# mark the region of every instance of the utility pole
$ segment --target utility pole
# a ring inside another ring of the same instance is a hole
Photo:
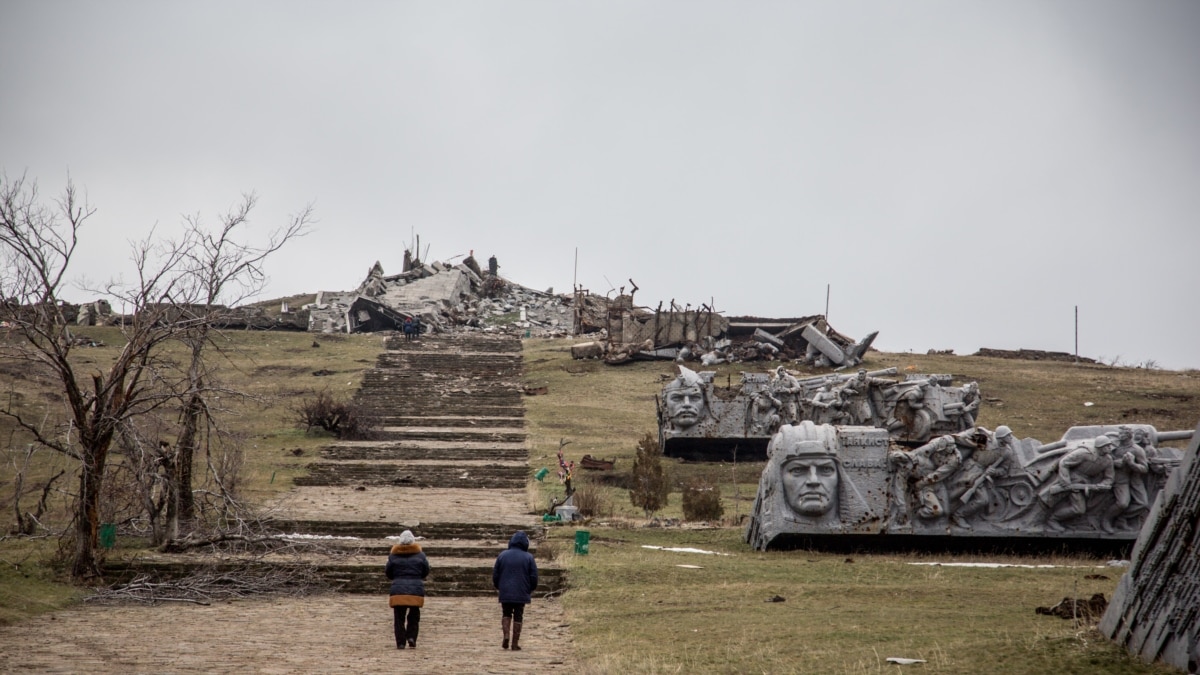
[[[1078,364],[1079,360],[1079,321],[1078,304],[1074,308],[1075,330],[1075,348],[1074,352],[1075,356],[1075,363]]]
[[[829,311],[830,289],[831,285],[827,283],[827,290],[825,308],[825,318],[828,325]]]

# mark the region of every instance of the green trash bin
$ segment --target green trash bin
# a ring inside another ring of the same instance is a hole
[[[546,467],[541,467],[535,474],[535,479],[540,482],[548,475],[549,471]]]
[[[99,544],[105,549],[110,549],[115,545],[116,535],[116,524],[112,523],[102,523],[99,528]]]
[[[586,530],[577,530],[575,534],[575,554],[580,555],[587,555],[589,551],[590,537],[590,532]]]

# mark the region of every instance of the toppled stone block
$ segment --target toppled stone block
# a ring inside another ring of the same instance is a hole
[[[603,356],[604,352],[604,345],[599,342],[594,341],[572,345],[571,350],[572,359],[580,359],[599,358]]]

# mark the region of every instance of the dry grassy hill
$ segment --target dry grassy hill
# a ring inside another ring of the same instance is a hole
[[[1110,594],[1120,573],[1086,557],[1039,559],[998,556],[988,559],[1021,564],[1060,564],[1053,569],[928,567],[909,564],[977,560],[972,555],[940,560],[918,555],[835,555],[818,552],[761,553],[748,550],[735,523],[753,499],[761,466],[666,462],[675,483],[700,474],[720,485],[727,521],[724,527],[649,527],[624,490],[637,439],[655,429],[654,397],[675,371],[670,363],[635,363],[619,367],[569,358],[570,340],[525,340],[526,383],[547,393],[526,398],[532,474],[545,465],[551,477],[530,489],[538,503],[562,492],[553,475],[558,442],[567,439],[566,457],[578,461],[584,454],[617,459],[617,469],[603,477],[581,473],[580,482],[607,500],[604,516],[584,525],[592,535],[590,555],[570,555],[576,527],[552,527],[549,540],[570,570],[572,588],[562,597],[584,672],[872,672],[885,670],[888,655],[926,658],[929,672],[1161,672],[1128,658],[1081,624],[1033,615],[1035,605],[1052,605],[1066,595]],[[1144,422],[1163,430],[1193,428],[1200,419],[1200,372],[1117,368],[1100,365],[872,352],[865,366],[872,369],[894,366],[905,372],[952,373],[959,381],[978,380],[985,401],[978,421],[988,427],[1007,423],[1020,436],[1052,441],[1073,424]],[[221,375],[227,386],[254,395],[223,399],[230,431],[240,439],[244,462],[240,483],[246,496],[261,500],[286,487],[325,440],[298,429],[292,409],[297,399],[321,388],[343,396],[352,393],[382,347],[379,336],[314,336],[306,333],[237,333],[228,334]],[[68,603],[76,591],[56,583],[53,539],[3,538],[0,545],[0,624]],[[0,389],[9,405],[56,425],[58,393],[44,372],[0,362]],[[29,439],[0,417],[0,513],[13,518],[17,470],[25,466]],[[28,458],[21,507],[31,509],[40,482],[62,469],[72,472],[71,460],[42,451]],[[86,329],[105,345],[76,351],[81,367],[104,368],[122,344],[117,329]],[[73,483],[62,479],[49,498],[48,527],[59,530]],[[720,366],[718,380],[757,369],[754,363]],[[643,546],[699,548],[726,555],[671,552]],[[680,518],[679,492],[660,516]],[[763,602],[778,595],[786,602]]]

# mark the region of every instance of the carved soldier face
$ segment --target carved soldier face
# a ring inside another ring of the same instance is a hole
[[[826,514],[836,505],[840,476],[836,461],[827,455],[810,455],[791,458],[781,465],[781,480],[786,500],[793,510],[800,514],[810,516],[820,516]]]
[[[702,389],[697,385],[684,385],[668,390],[665,395],[665,400],[668,420],[678,428],[685,428],[693,426],[707,415],[707,408]]]

